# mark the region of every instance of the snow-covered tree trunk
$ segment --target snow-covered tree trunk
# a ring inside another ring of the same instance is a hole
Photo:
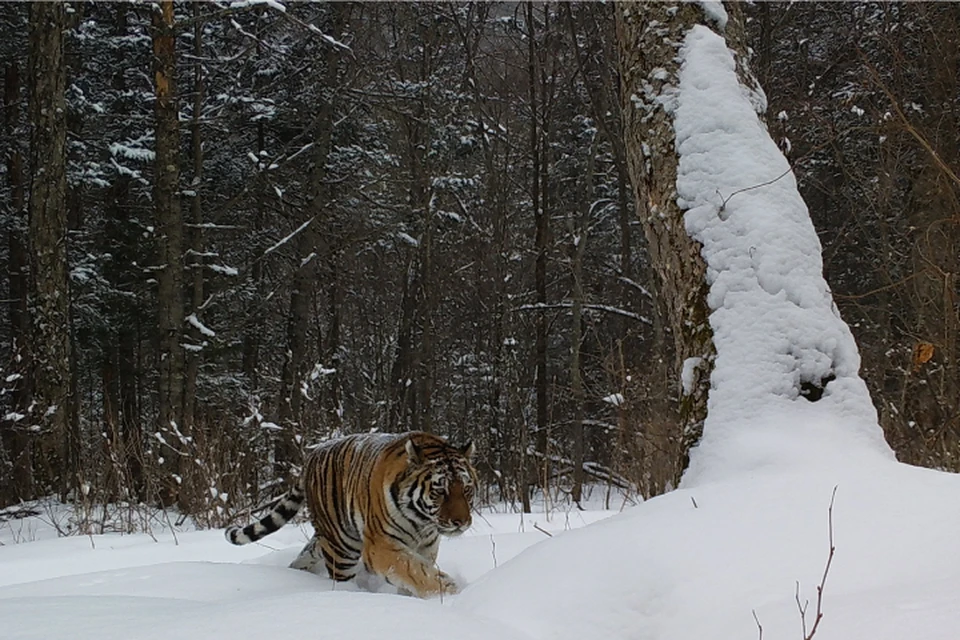
[[[41,429],[50,481],[63,493],[75,483],[78,470],[79,442],[70,428],[71,347],[69,325],[69,292],[67,268],[66,167],[66,123],[64,39],[65,13],[63,3],[38,3],[30,6],[30,54],[31,80],[30,113],[32,126],[31,145],[31,182],[29,208],[29,225],[31,276],[29,305],[32,327],[32,350],[34,405],[31,421]]]
[[[840,318],[822,274],[821,246],[788,164],[757,114],[765,108],[765,97],[750,77],[744,58],[731,49],[746,51],[737,14],[731,18],[719,2],[678,4],[636,3],[618,5],[624,128],[637,200],[674,333],[685,443],[680,449],[678,471],[682,471],[688,449],[702,424],[696,455],[691,454],[685,481],[695,483],[752,465],[795,460],[807,455],[847,462],[842,456],[870,448],[888,453],[865,384],[859,376],[859,353],[848,327]],[[836,451],[837,435],[823,437],[828,430],[850,438],[849,451]],[[802,425],[782,419],[786,415],[807,417]]]

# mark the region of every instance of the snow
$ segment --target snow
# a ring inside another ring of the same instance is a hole
[[[139,145],[150,143],[150,139],[146,137],[142,139],[125,143],[117,142],[111,143],[108,148],[112,156],[117,156],[128,159],[146,162],[155,160],[155,151]]]
[[[264,251],[263,256],[265,256],[280,248],[305,229],[314,221],[315,217],[312,217],[300,225],[297,229]]]
[[[685,396],[692,394],[695,388],[695,377],[696,369],[703,363],[703,358],[699,357],[691,357],[684,360],[681,371],[681,385],[682,391]]]
[[[801,600],[810,600],[809,628],[829,548],[827,512],[833,487],[838,486],[834,515],[836,555],[824,589],[824,618],[815,638],[819,640],[859,638],[955,638],[960,615],[955,603],[960,595],[960,542],[953,532],[960,523],[960,511],[951,507],[960,495],[960,477],[877,460],[843,471],[745,473],[739,480],[674,491],[605,521],[532,547],[513,561],[481,577],[451,603],[454,609],[503,621],[532,638],[555,640],[590,638],[757,638],[754,609],[768,638],[800,637],[800,619],[794,598],[799,580]]]
[[[400,240],[409,245],[415,247],[419,246],[419,241],[415,238],[403,231],[397,232],[397,236]]]
[[[757,116],[749,95],[737,81],[734,58],[721,37],[702,25],[691,28],[684,41],[674,121],[679,159],[677,190],[688,233],[703,245],[702,253],[708,268],[710,318],[717,354],[712,375],[707,419],[701,444],[692,453],[690,467],[684,479],[689,486],[741,473],[745,467],[793,462],[801,456],[830,456],[836,440],[822,438],[824,430],[837,429],[853,448],[892,460],[892,452],[883,440],[865,383],[858,375],[860,359],[852,334],[839,316],[822,273],[821,247],[788,163]],[[800,395],[801,383],[819,385],[829,378],[821,400],[813,404]],[[798,419],[785,422],[787,414]]]
[[[217,264],[208,264],[207,267],[211,270],[222,275],[229,276],[235,276],[239,275],[239,271],[237,268],[225,265]]]
[[[199,331],[203,335],[209,337],[215,337],[216,333],[207,327],[199,320],[195,314],[191,313],[186,319],[187,323],[188,323]]]
[[[603,402],[616,406],[621,406],[625,400],[623,395],[619,393],[615,393],[604,397],[602,399]]]
[[[456,611],[450,606],[452,599],[424,601],[396,595],[388,585],[367,576],[370,593],[354,583],[335,583],[324,576],[287,569],[310,534],[309,525],[287,526],[261,543],[240,547],[227,544],[221,531],[155,532],[151,534],[75,536],[57,539],[42,516],[0,523],[0,612],[4,640],[46,639],[59,637],[111,639],[184,637],[203,638],[226,634],[275,636],[278,629],[322,628],[321,637],[408,638],[438,637],[456,629],[456,638],[520,640],[525,638],[500,621]],[[606,518],[612,511],[565,512],[556,510],[548,514],[483,513],[469,533],[442,543],[439,564],[467,584],[536,543],[560,538],[564,531]],[[37,540],[16,544],[25,526]]]
[[[721,32],[725,29],[728,19],[728,15],[721,0],[698,0],[707,19],[715,24]]]

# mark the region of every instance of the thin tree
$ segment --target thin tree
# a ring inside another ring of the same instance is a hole
[[[179,446],[187,434],[183,433],[184,354],[182,344],[184,317],[183,292],[183,225],[180,201],[180,139],[176,68],[176,41],[174,7],[172,0],[164,0],[154,7],[152,16],[153,32],[156,146],[153,198],[157,224],[158,251],[157,296],[159,347],[159,395],[158,428],[167,443],[162,452],[167,464],[168,475],[163,478],[163,499],[170,500],[179,497],[178,485],[174,477],[180,470]]]
[[[294,272],[288,310],[286,342],[282,371],[278,415],[281,428],[275,451],[276,470],[279,475],[288,477],[297,458],[297,436],[303,436],[300,425],[303,395],[299,386],[306,372],[307,338],[310,325],[314,318],[312,312],[318,277],[318,264],[327,257],[326,239],[322,231],[328,215],[331,186],[327,180],[327,163],[333,139],[334,119],[336,112],[335,94],[342,52],[328,43],[324,54],[323,97],[318,105],[312,146],[313,164],[308,183],[308,205],[304,213],[303,229],[297,237],[296,250],[298,264]],[[350,9],[349,5],[335,3],[330,5],[332,31],[338,35]]]
[[[8,376],[13,387],[11,397],[13,410],[0,420],[0,440],[11,467],[11,474],[0,497],[1,504],[34,498],[33,467],[30,439],[23,424],[30,398],[29,352],[30,334],[29,315],[27,309],[29,262],[27,247],[27,216],[23,172],[23,155],[19,145],[12,144],[6,159],[8,185],[11,193],[10,210],[12,221],[8,229],[8,262],[10,334],[13,351],[11,362],[17,366]],[[5,72],[4,95],[4,131],[9,140],[14,140],[21,123],[21,88],[19,64],[15,61],[7,65]]]
[[[66,74],[64,47],[65,12],[63,2],[34,3],[30,7],[30,73],[31,167],[32,171],[29,206],[29,238],[31,269],[29,308],[32,330],[32,384],[34,408],[30,420],[40,429],[45,457],[47,481],[64,496],[77,479],[80,448],[79,435],[72,430],[70,390],[71,378],[71,347],[69,325],[69,285],[67,275],[66,156],[66,107],[65,96]]]

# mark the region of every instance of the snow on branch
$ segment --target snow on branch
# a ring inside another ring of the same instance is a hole
[[[619,315],[646,324],[652,324],[651,320],[645,316],[617,307],[611,305],[591,304],[584,304],[582,308]],[[521,305],[514,310],[518,311],[537,311],[561,309],[568,309],[572,308],[572,302],[564,302],[562,303],[546,304],[540,303]]]
[[[295,230],[279,241],[264,251],[261,257],[264,257],[276,250],[280,248],[304,230],[315,220],[316,216],[312,217],[302,224]]]
[[[207,327],[199,320],[195,314],[191,314],[185,319],[188,323],[199,331],[203,335],[211,338],[216,336],[215,332]]]

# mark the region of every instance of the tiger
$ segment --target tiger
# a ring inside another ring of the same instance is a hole
[[[225,530],[227,540],[236,545],[248,544],[274,532],[290,521],[306,501],[315,533],[290,566],[297,569],[310,570],[322,560],[330,577],[337,582],[356,578],[362,565],[370,574],[379,575],[402,592],[423,598],[459,592],[459,585],[436,566],[440,535],[458,536],[472,525],[472,503],[478,482],[477,473],[471,461],[475,451],[472,440],[457,448],[438,436],[419,431],[400,434],[358,434],[327,441],[308,454],[299,482],[284,495],[270,513],[260,520],[244,527],[232,526]]]

